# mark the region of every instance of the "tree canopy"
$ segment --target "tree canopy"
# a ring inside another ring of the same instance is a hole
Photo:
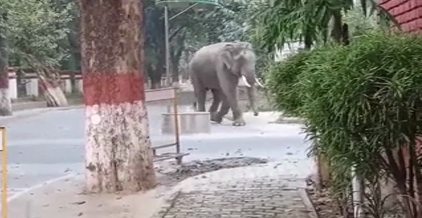
[[[78,10],[73,0],[5,0],[0,2],[0,12],[5,15],[0,22],[4,30],[0,33],[8,39],[9,66],[56,68],[74,70],[80,70],[79,19]],[[170,21],[170,35],[172,71],[176,74],[181,70],[179,66],[184,66],[189,58],[189,54],[205,45],[222,41],[233,41],[250,40],[250,22],[251,9],[256,8],[256,4],[247,4],[240,2],[228,1],[224,3],[224,8],[217,8],[210,10],[189,10]],[[146,71],[151,80],[159,81],[165,71],[164,22],[164,9],[155,5],[155,0],[147,0],[144,6],[145,18],[145,35]],[[182,10],[170,9],[170,18]]]
[[[70,12],[75,9],[73,3],[69,1],[59,10],[55,10],[53,3],[48,0],[10,0],[2,2],[6,4],[6,19],[2,20],[4,23],[6,32],[1,34],[5,34],[8,41],[8,48],[10,59],[9,61],[12,66],[31,67],[41,67],[54,68],[58,67],[60,62],[68,57],[69,48],[61,46],[61,42],[66,39],[67,35],[71,30],[68,28],[68,24],[75,16]]]
[[[274,2],[268,1],[261,4],[259,12],[255,14],[256,23],[255,21],[256,36],[266,50],[273,52],[277,47],[279,48],[291,40],[298,40],[302,41],[307,49],[319,42],[325,43],[332,40],[346,44],[348,43],[350,23],[345,18],[348,14],[356,9],[360,10],[361,15],[366,18],[376,16],[380,17],[380,27],[388,27],[390,21],[396,21],[393,17],[374,0],[362,0],[358,1],[352,0],[306,0],[302,1],[290,0],[275,0]]]

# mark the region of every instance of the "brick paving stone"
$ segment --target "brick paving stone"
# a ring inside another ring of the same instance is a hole
[[[219,183],[216,175],[208,177],[215,178],[196,182],[200,184],[188,190],[180,190],[169,202],[168,206],[161,209],[159,213],[155,214],[154,218],[256,218],[310,218],[312,213],[304,204],[298,189],[303,187],[304,179],[291,178],[281,175],[272,174],[271,176],[262,175],[257,177],[246,176],[229,179],[222,179]]]

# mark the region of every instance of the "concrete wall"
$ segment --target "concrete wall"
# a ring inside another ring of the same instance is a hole
[[[9,79],[9,86],[10,98],[13,100],[30,97],[38,97],[43,96],[43,90],[38,80],[38,77],[36,73],[33,73],[29,70],[25,70],[25,76],[22,78],[18,78],[17,69],[12,67],[8,69]],[[59,85],[65,94],[72,94],[72,80],[74,80],[75,87],[74,87],[76,94],[83,94],[83,82],[81,72],[77,71],[59,71],[60,76],[60,80]],[[145,84],[145,88],[148,89],[151,87],[151,82],[149,78],[145,78],[146,80]],[[162,76],[160,87],[165,87],[165,76]]]
[[[10,97],[13,101],[19,98],[34,97],[38,97],[43,96],[43,91],[38,80],[38,75],[29,71],[30,70],[25,70],[24,76],[18,76],[17,69],[13,68],[8,68],[9,80],[9,89]],[[75,88],[77,93],[83,93],[82,81],[82,77],[80,72],[60,71],[60,81],[59,85],[65,94],[72,94],[72,84],[71,80],[73,79],[75,83]]]
[[[287,43],[281,48],[276,49],[276,51],[274,57],[275,61],[278,62],[283,60],[287,58],[290,54],[295,53],[300,49],[304,48],[304,43],[298,41],[294,41],[294,42]]]

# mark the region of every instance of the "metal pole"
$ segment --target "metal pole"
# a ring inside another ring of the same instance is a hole
[[[186,12],[197,5],[199,4],[197,3],[196,3],[192,5],[180,12],[167,20],[172,21],[170,20],[174,19],[179,16]]]
[[[170,18],[169,19],[168,10],[168,6],[165,6],[164,9],[164,18],[165,22],[164,26],[165,30],[165,49],[166,55],[165,53],[166,62],[165,60],[166,72],[166,84],[167,86],[171,86],[170,81],[171,83],[171,78],[172,76],[170,70],[170,51],[169,32],[169,21],[179,16],[197,5],[199,4],[197,3],[196,3],[192,5],[174,16]]]
[[[174,107],[174,116],[175,132],[176,150],[177,153],[180,153],[180,132],[179,125],[178,108],[178,88],[174,87]]]
[[[166,76],[166,85],[169,86],[170,86],[170,79],[171,75],[170,70],[170,52],[169,33],[169,21],[168,12],[168,8],[169,7],[165,6],[164,10],[165,28],[165,52],[166,52],[165,56]]]
[[[362,194],[363,190],[362,183],[360,179],[361,178],[358,178],[356,174],[356,170],[354,166],[351,167],[352,179],[352,197],[354,214],[354,218],[359,218],[363,217],[363,211],[362,204],[363,198]]]

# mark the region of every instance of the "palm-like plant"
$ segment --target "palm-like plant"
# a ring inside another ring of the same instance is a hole
[[[344,22],[344,15],[346,14],[357,6],[361,8],[362,13],[365,17],[374,15],[375,11],[380,18],[378,23],[382,26],[388,26],[390,21],[396,22],[393,17],[374,0],[360,0],[359,2],[355,0],[277,0],[265,3],[255,17],[260,25],[254,25],[259,28],[258,37],[261,45],[269,51],[274,51],[276,47],[281,47],[287,42],[293,40],[299,40],[303,42],[306,49],[310,49],[315,43],[320,42],[325,43],[331,39],[339,43],[348,44],[348,24]]]

